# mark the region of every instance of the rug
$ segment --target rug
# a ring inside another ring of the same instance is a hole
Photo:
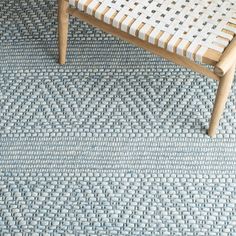
[[[216,82],[154,56],[142,50],[91,27],[75,18],[70,18],[69,42],[67,64],[62,66],[57,64],[57,23],[56,18],[57,2],[53,0],[11,0],[0,2],[0,235],[97,235],[217,235],[236,235],[236,103],[236,88],[234,84],[219,129],[219,133],[216,139],[209,138],[206,134],[217,86]]]

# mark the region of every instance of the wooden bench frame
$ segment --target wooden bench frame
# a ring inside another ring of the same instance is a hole
[[[69,20],[69,15],[77,17],[81,20],[87,23],[104,31],[144,49],[154,54],[162,57],[177,64],[190,69],[195,72],[202,74],[215,80],[219,81],[215,102],[209,127],[208,134],[212,137],[216,136],[217,131],[221,117],[223,113],[231,88],[234,77],[236,61],[236,37],[233,39],[222,55],[219,60],[210,60],[206,57],[203,61],[204,64],[212,65],[215,69],[213,71],[186,58],[170,52],[162,48],[160,48],[120,30],[97,19],[96,18],[78,10],[70,7],[68,2],[64,0],[58,0],[58,31],[59,37],[58,41],[59,51],[59,63],[64,65],[66,61],[67,41],[68,30]]]

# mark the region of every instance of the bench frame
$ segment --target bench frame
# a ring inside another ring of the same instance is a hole
[[[212,137],[216,136],[216,135],[220,120],[224,110],[230,92],[234,77],[236,61],[236,37],[232,40],[230,44],[226,49],[220,59],[218,63],[213,62],[215,61],[207,60],[203,61],[203,63],[213,66],[215,70],[210,70],[210,69],[192,61],[187,58],[168,51],[162,48],[153,45],[147,42],[122,31],[97,19],[96,18],[69,6],[69,3],[65,0],[58,0],[58,36],[59,58],[59,64],[65,64],[66,60],[67,43],[68,33],[69,19],[69,15],[76,17],[85,22],[93,26],[135,45],[144,49],[154,54],[164,58],[175,63],[175,64],[180,65],[193,71],[211,78],[219,82],[214,106],[208,131],[208,135]]]

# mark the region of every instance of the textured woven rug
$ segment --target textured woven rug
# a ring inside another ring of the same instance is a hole
[[[67,65],[61,66],[57,65],[56,27],[56,0],[11,0],[0,2],[0,235],[166,235],[236,235],[236,114],[235,110],[236,98],[236,86],[234,86],[222,120],[217,138],[211,140],[206,133],[216,89],[215,82],[172,64],[90,27],[76,20],[71,19]]]

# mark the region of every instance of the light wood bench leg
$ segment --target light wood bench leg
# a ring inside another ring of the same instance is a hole
[[[69,15],[67,11],[68,9],[68,2],[64,0],[58,0],[58,37],[59,57],[59,63],[61,64],[65,64],[66,60],[67,43],[68,33]]]
[[[220,82],[219,83],[217,92],[214,106],[210,123],[210,126],[208,132],[209,136],[214,137],[216,136],[217,131],[220,120],[224,110],[227,99],[229,95],[234,77],[235,70],[235,66],[234,66],[230,68],[230,69],[225,75],[225,76],[220,78]]]

